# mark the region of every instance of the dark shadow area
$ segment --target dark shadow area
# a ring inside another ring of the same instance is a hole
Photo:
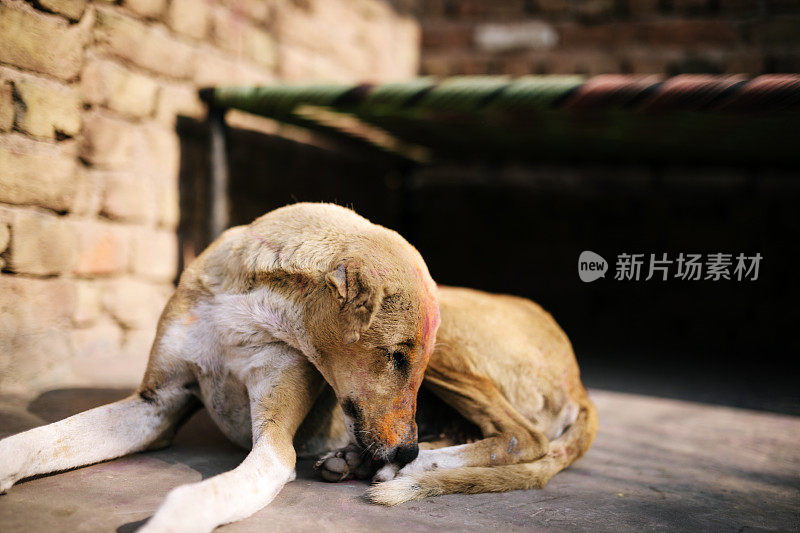
[[[130,395],[133,391],[125,388],[95,388],[82,387],[57,389],[44,392],[28,403],[26,410],[47,423],[51,423],[90,409],[118,401]],[[173,442],[173,446],[179,447],[194,446],[234,450],[241,450],[224,436],[210,418],[205,410],[201,409],[191,417],[180,429]],[[162,453],[160,450],[152,453]]]
[[[800,395],[789,371],[800,348],[794,329],[799,288],[794,280],[800,220],[796,207],[800,198],[800,182],[796,171],[759,168],[564,166],[510,168],[489,166],[482,168],[435,168],[419,172],[415,180],[412,215],[417,227],[411,239],[420,250],[437,282],[529,297],[551,312],[572,339],[587,386],[789,413],[800,413]],[[680,253],[714,254],[719,252],[763,256],[757,281],[661,280],[658,273],[647,282],[649,254],[676,260]],[[578,257],[583,250],[595,251],[607,260],[610,266],[605,278],[586,284],[578,278]],[[616,257],[622,253],[645,253],[640,281],[615,281]]]
[[[277,136],[233,129],[229,133],[231,224],[244,224],[277,207],[299,201],[326,201],[348,206],[377,223],[398,230],[420,250],[437,282],[532,298],[551,312],[572,339],[588,386],[787,413],[800,414],[800,396],[787,369],[800,349],[798,338],[792,334],[798,290],[793,271],[800,220],[795,208],[800,198],[797,170],[771,168],[579,165],[511,165],[503,161],[481,165],[416,167],[401,165],[392,157],[330,142],[310,144]],[[182,141],[182,209],[181,238],[185,256],[200,252],[206,244],[203,187],[208,172],[206,125],[184,120],[178,126]],[[675,260],[680,253],[721,253],[762,255],[758,281],[646,280],[650,253]],[[577,276],[578,255],[592,249],[610,263],[605,279],[583,284]],[[616,258],[621,253],[645,253],[640,282],[614,280]]]
[[[120,400],[130,395],[133,391],[126,388],[96,388],[83,387],[79,388],[72,388],[56,389],[44,392],[38,396],[28,404],[27,411],[37,416],[48,423],[54,422],[84,411]]]

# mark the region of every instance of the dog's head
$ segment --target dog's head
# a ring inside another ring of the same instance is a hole
[[[396,233],[382,229],[350,245],[334,262],[318,288],[314,307],[306,316],[308,331],[318,355],[315,364],[334,390],[345,414],[345,420],[353,438],[376,457],[400,464],[408,463],[417,456],[416,398],[426,366],[433,350],[440,317],[435,285],[419,253]]]

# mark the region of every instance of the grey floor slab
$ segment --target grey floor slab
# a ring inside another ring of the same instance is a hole
[[[247,520],[220,529],[229,532],[269,531],[292,532],[348,531],[360,532],[461,531],[607,531],[652,530],[715,531],[800,530],[800,418],[604,391],[592,391],[600,412],[600,432],[589,454],[570,469],[556,476],[544,490],[500,494],[452,495],[386,508],[367,504],[359,498],[366,485],[360,482],[329,484],[315,479],[309,460],[298,464],[298,479],[286,487],[272,504]],[[23,482],[0,497],[0,531],[133,531],[154,511],[171,487],[205,478],[234,467],[246,453],[227,442],[201,412],[180,433],[173,447]],[[0,433],[7,434],[60,418],[124,395],[123,391],[86,389],[51,391],[30,402],[14,397],[0,397]]]

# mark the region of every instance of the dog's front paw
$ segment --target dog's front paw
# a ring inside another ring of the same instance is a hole
[[[375,474],[372,479],[372,483],[380,483],[388,481],[394,479],[398,474],[399,468],[396,464],[388,463],[379,469]]]
[[[436,464],[426,460],[421,451],[420,456],[412,462],[401,468],[398,465],[390,463],[386,464],[377,471],[372,480],[375,483],[381,483],[412,474],[418,473],[437,468]]]
[[[344,481],[352,478],[361,479],[368,479],[376,467],[375,461],[370,457],[366,456],[360,448],[354,445],[350,445],[344,448],[332,451],[322,456],[315,464],[315,468],[319,473],[321,477],[327,481],[334,482]]]

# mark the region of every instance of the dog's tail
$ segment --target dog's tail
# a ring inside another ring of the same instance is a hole
[[[371,502],[386,505],[395,505],[406,501],[447,494],[458,493],[470,494],[542,488],[557,473],[567,467],[586,453],[594,438],[597,428],[597,414],[595,406],[587,399],[579,412],[577,419],[561,436],[550,443],[550,449],[546,456],[533,462],[491,467],[465,467],[449,469],[433,470],[399,477],[392,480],[374,485],[367,490],[366,496]]]

